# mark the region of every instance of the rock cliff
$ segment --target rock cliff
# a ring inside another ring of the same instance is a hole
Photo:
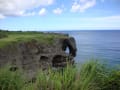
[[[14,44],[12,44],[0,49],[0,67],[2,67],[8,64],[11,66],[10,69],[12,71],[14,71],[18,69],[22,69],[23,70],[25,75],[30,78],[33,78],[38,70],[40,69],[45,70],[49,68],[58,68],[65,67],[68,61],[71,63],[74,63],[74,58],[76,55],[76,46],[75,39],[72,37],[66,36],[68,37],[62,38],[55,38],[53,44],[45,44],[41,43],[36,40],[33,39],[33,40],[25,42],[21,42]],[[67,54],[66,50],[68,47],[69,51]]]

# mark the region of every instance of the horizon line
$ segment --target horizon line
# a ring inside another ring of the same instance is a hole
[[[31,29],[26,30],[25,28],[25,30],[15,29],[17,30],[13,29],[15,30],[7,29],[0,29],[0,30],[7,31],[39,31],[43,32],[46,31],[44,32],[48,31],[52,32],[53,31],[114,31],[112,30],[116,31],[120,30],[120,29],[62,29],[60,30],[61,29],[51,30],[41,30],[35,29],[37,30],[33,29],[35,30]]]

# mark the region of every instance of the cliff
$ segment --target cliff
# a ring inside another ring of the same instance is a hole
[[[74,63],[74,58],[76,55],[76,46],[75,39],[72,37],[68,37],[70,36],[64,34],[42,33],[45,35],[40,39],[32,38],[28,40],[19,40],[16,43],[15,41],[11,43],[9,42],[10,43],[6,45],[1,42],[5,40],[2,38],[0,39],[0,43],[2,44],[2,48],[0,48],[0,67],[2,67],[8,64],[11,66],[10,69],[12,71],[14,71],[18,69],[22,69],[23,70],[25,75],[29,78],[33,78],[36,74],[36,73],[39,69],[46,70],[50,68],[61,68],[66,66],[68,61],[71,63]],[[47,37],[47,35],[51,36],[53,37],[47,40],[53,43],[45,43],[47,39],[43,37]],[[66,50],[68,47],[69,51],[67,54]],[[9,33],[8,35],[7,39],[9,37]],[[3,45],[4,45],[6,46],[3,47]],[[53,36],[54,35],[55,35],[54,38]],[[58,37],[55,37],[56,35]],[[53,39],[52,40],[52,41],[49,40]],[[28,39],[28,37],[26,38]]]

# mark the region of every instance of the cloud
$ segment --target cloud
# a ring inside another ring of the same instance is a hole
[[[0,19],[4,19],[6,17],[4,15],[0,14]]]
[[[83,12],[88,9],[96,5],[96,0],[75,0],[72,6],[71,11],[72,12],[79,12],[77,11],[82,12]]]
[[[120,15],[116,16],[112,16],[98,17],[92,17],[82,18],[84,17],[80,18],[82,17],[78,18],[72,18],[77,21],[84,22],[85,22],[86,25],[86,21],[88,25],[89,23],[90,25],[93,24],[91,25],[95,24],[99,24],[99,23],[103,25],[104,23],[104,25],[109,24],[114,24],[118,25],[118,23],[120,27]],[[84,23],[83,23],[83,24],[84,24]]]
[[[80,10],[80,5],[76,2],[74,2],[73,6],[72,4],[71,12],[76,12]]]
[[[76,22],[78,20],[82,22],[88,22],[86,23],[81,23],[81,26],[79,27],[79,24],[78,26],[79,28],[83,27],[84,28],[92,29],[90,28],[94,29],[92,28],[97,29],[116,29],[120,28],[120,15],[116,16],[113,16],[99,17],[85,18],[76,18]]]
[[[97,18],[94,20],[101,21],[104,23],[110,23],[115,24],[120,26],[120,15],[116,16],[110,16],[99,18]],[[110,24],[109,26],[111,26]]]
[[[44,6],[53,4],[54,2],[54,0],[37,0],[38,4],[40,5],[44,5]]]
[[[32,11],[32,13],[28,12],[30,10],[34,10],[32,9],[37,8],[41,6],[46,6],[50,5],[54,3],[54,0],[0,0],[0,15],[1,13],[3,17],[12,16],[21,16],[34,15]]]
[[[113,28],[113,30],[118,29],[120,29],[120,15],[116,16],[107,16],[93,17],[68,17],[67,19],[67,22],[65,22],[66,20],[64,19],[63,18],[64,22],[65,23],[61,25],[64,27],[64,28],[60,27],[59,26],[59,30],[60,28],[65,30],[65,28],[67,29],[72,29],[76,30],[74,29],[79,30],[99,30],[97,29],[102,30],[106,30],[104,29],[110,30],[108,29],[112,30]],[[67,23],[70,22],[69,24]]]
[[[116,16],[110,16],[102,17],[90,18],[84,18],[84,20],[93,21],[98,21],[111,22],[116,22],[120,21],[120,15]]]
[[[40,15],[42,16],[46,14],[46,10],[47,9],[43,8],[39,11],[39,15]]]
[[[60,8],[57,8],[53,10],[53,13],[56,14],[60,14],[64,11]]]

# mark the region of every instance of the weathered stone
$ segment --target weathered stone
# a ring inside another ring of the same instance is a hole
[[[69,50],[69,54],[70,54],[75,57],[76,55],[76,49],[77,51],[75,40],[73,37],[69,37],[71,38],[64,39],[62,43],[62,49],[65,51],[68,46]]]
[[[73,37],[67,37],[63,38],[55,39],[53,44],[51,45],[38,43],[36,40],[34,40],[27,42],[23,42],[17,43],[13,45],[7,46],[6,48],[0,49],[0,67],[2,67],[8,64],[8,62],[11,66],[10,70],[13,71],[17,70],[18,69],[23,69],[23,70],[25,74],[28,78],[33,78],[37,71],[37,70],[41,69],[45,70],[53,67],[54,68],[64,67],[66,66],[68,61],[72,63],[74,63],[74,58],[76,55],[76,45],[75,41]],[[68,46],[69,52],[70,53],[66,53],[65,51]]]

